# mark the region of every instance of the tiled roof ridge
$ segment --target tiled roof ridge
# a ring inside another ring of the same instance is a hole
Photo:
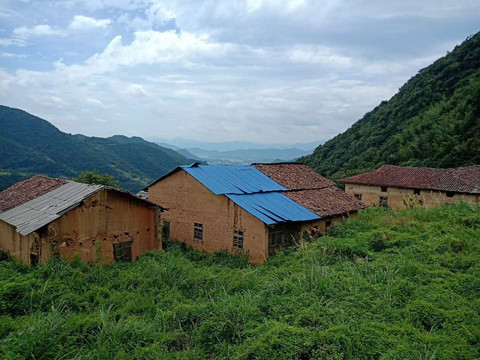
[[[0,212],[6,211],[21,205],[61,186],[67,184],[69,180],[58,178],[49,177],[41,174],[36,174],[36,175],[12,185],[0,193]]]
[[[401,166],[388,164],[384,164],[380,168],[364,173],[341,179],[343,183],[353,183],[366,185],[385,186],[394,186],[404,188],[415,188],[466,193],[480,193],[480,174],[480,165],[475,165],[466,167],[448,168],[437,168],[406,166]]]

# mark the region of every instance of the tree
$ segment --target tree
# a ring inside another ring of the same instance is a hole
[[[116,188],[119,188],[120,184],[113,176],[106,174],[102,174],[97,170],[92,170],[88,171],[82,171],[79,176],[72,180],[82,183],[91,184],[97,184],[104,185]]]

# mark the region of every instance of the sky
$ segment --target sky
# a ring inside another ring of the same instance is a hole
[[[480,0],[316,0],[36,0],[0,0],[0,104],[20,108],[51,122],[63,131],[103,137],[118,134],[171,139],[178,137],[217,142],[244,140],[265,143],[294,143],[326,140],[345,130],[383,100],[388,100],[411,77],[480,29]]]

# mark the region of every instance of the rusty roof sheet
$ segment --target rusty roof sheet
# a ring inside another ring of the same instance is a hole
[[[404,188],[423,189],[452,192],[480,194],[480,166],[475,166],[449,169],[445,169],[414,167],[405,167],[390,165],[384,165],[376,170],[340,180],[345,183],[381,186],[387,186]]]
[[[316,189],[334,186],[334,182],[320,175],[314,170],[306,165],[298,163],[274,163],[272,164],[253,164],[253,166],[278,183],[290,190],[312,189]]]
[[[0,212],[6,211],[23,204],[49,192],[67,183],[68,180],[53,178],[41,175],[36,175],[28,179],[15,184],[0,193]]]
[[[287,197],[318,215],[322,217],[325,217],[344,214],[357,211],[366,207],[361,201],[348,194],[334,186],[321,189],[312,189],[295,191],[291,191],[284,193]]]

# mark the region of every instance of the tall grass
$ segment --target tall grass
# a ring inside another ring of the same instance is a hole
[[[263,266],[249,266],[245,259],[222,252],[215,254],[199,253],[174,243],[167,245],[165,250],[147,253],[132,264],[114,264],[103,266],[88,266],[78,261],[69,264],[53,261],[33,269],[9,260],[0,262],[0,351],[2,358],[21,359],[385,359],[479,359],[480,353],[480,208],[463,204],[432,209],[419,208],[397,212],[374,209],[363,211],[358,218],[332,228],[326,236],[304,242],[271,258]]]

